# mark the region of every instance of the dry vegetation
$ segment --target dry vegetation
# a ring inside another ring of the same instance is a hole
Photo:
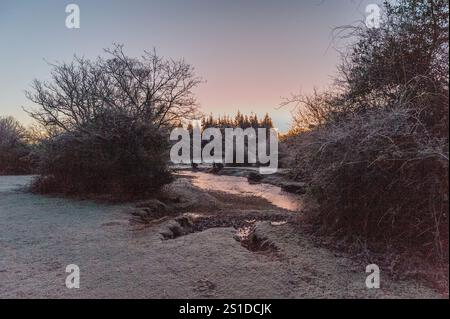
[[[31,163],[29,137],[26,130],[18,121],[11,117],[0,117],[0,175],[13,175],[26,174],[31,172]]]
[[[308,96],[294,96],[285,103],[297,103],[298,109],[289,141],[294,148],[296,155],[295,177],[309,182],[311,195],[315,197],[319,205],[318,213],[310,216],[324,233],[333,235],[378,252],[389,250],[416,252],[428,260],[448,262],[448,62],[448,1],[435,0],[411,1],[402,0],[395,4],[386,4],[381,28],[349,27],[338,30],[339,34],[354,37],[358,40],[344,56],[336,86],[329,91]]]
[[[182,60],[165,59],[154,52],[145,52],[141,58],[127,57],[121,45],[116,45],[111,49],[105,50],[106,58],[100,57],[93,61],[76,57],[72,63],[59,63],[51,65],[51,81],[35,80],[31,91],[27,92],[27,97],[39,107],[27,111],[47,133],[36,152],[38,160],[37,165],[39,176],[32,187],[35,192],[82,195],[111,194],[125,198],[146,196],[172,180],[167,169],[168,149],[168,130],[182,120],[193,116],[196,111],[196,102],[192,91],[202,80],[195,75],[193,68]]]

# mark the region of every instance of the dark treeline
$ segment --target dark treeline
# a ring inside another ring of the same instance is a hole
[[[227,115],[223,116],[215,117],[211,114],[207,117],[202,117],[201,122],[202,128],[204,129],[212,127],[219,128],[236,128],[238,127],[243,129],[250,128],[265,128],[269,129],[274,127],[273,122],[271,118],[267,112],[261,120],[259,120],[256,114],[244,115],[239,110],[233,118]]]
[[[222,136],[222,163],[216,163],[213,165],[217,168],[224,166],[225,148],[225,128],[240,128],[244,130],[251,128],[255,130],[256,135],[255,140],[257,144],[259,142],[258,129],[262,128],[266,129],[266,139],[267,147],[269,147],[269,142],[268,138],[270,133],[269,129],[274,128],[273,120],[267,112],[259,121],[257,114],[252,113],[249,115],[244,114],[239,111],[238,110],[235,116],[226,115],[215,117],[211,114],[208,116],[201,118],[200,122],[202,131],[208,128],[217,128],[221,130]],[[261,165],[257,160],[257,163],[249,163],[248,158],[248,141],[247,137],[244,141],[245,152],[244,157],[244,163],[227,163],[226,166],[259,166]],[[187,127],[191,134],[191,138],[194,127],[192,123],[189,123]],[[191,160],[193,160],[192,156],[193,152],[193,145],[191,140]],[[202,144],[202,148],[209,142],[203,139]],[[236,154],[234,154],[232,158],[236,159]],[[256,150],[256,157],[258,154],[258,150]],[[195,168],[197,165],[193,163]]]

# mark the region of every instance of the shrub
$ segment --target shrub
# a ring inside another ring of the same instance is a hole
[[[415,247],[433,257],[448,258],[448,161],[446,157],[448,153],[448,142],[444,139],[428,140],[416,133],[408,115],[404,110],[375,110],[360,116],[356,115],[339,124],[324,127],[298,137],[297,146],[298,171],[303,179],[309,180],[311,192],[316,198],[320,208],[314,219],[326,233],[337,235],[353,242],[362,240],[371,248],[377,251],[395,247],[401,249]]]
[[[307,97],[300,96],[289,99],[288,103],[295,103],[299,106],[292,134],[296,152],[295,177],[308,180],[310,184],[310,194],[316,198],[319,206],[318,213],[311,216],[325,233],[363,243],[370,248],[381,251],[394,247],[399,250],[422,253],[427,257],[448,261],[448,159],[449,155],[448,118],[448,1],[413,1],[403,0],[385,6],[386,14],[380,29],[352,28],[352,36],[356,36],[356,41],[340,68],[341,74],[337,82],[337,89]]]
[[[45,141],[39,151],[41,176],[36,180],[33,186],[34,191],[44,193],[87,194],[111,194],[118,198],[129,198],[139,196],[145,196],[157,190],[163,185],[171,181],[170,175],[166,168],[167,158],[167,137],[157,128],[153,124],[131,118],[125,115],[112,112],[107,112],[86,126],[86,130],[61,133]]]
[[[47,130],[49,137],[43,141],[38,153],[40,177],[34,183],[32,190],[45,193],[49,192],[66,193],[77,195],[90,194],[109,194],[118,197],[143,196],[158,189],[164,184],[170,182],[170,175],[166,168],[168,140],[167,130],[181,121],[194,116],[197,106],[193,90],[202,80],[195,75],[193,67],[182,60],[165,59],[154,52],[147,52],[140,58],[127,57],[121,45],[116,45],[111,49],[105,50],[107,58],[100,57],[94,61],[75,57],[74,62],[52,64],[51,77],[49,81],[34,80],[31,92],[27,92],[27,97],[39,107],[28,111],[38,124]]]
[[[0,117],[0,175],[6,175],[27,174],[31,172],[30,147],[27,142],[26,137],[26,131],[24,127],[12,117]]]

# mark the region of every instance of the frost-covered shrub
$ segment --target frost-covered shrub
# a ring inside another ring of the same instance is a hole
[[[31,172],[30,147],[27,142],[26,135],[26,131],[24,127],[12,117],[0,117],[0,175],[11,174],[27,174]]]
[[[296,155],[296,165],[294,177],[309,181],[311,194],[316,198],[319,208],[317,214],[311,216],[326,234],[333,234],[378,249],[409,247],[418,252],[448,260],[448,163],[449,159],[448,118],[449,113],[448,76],[448,0],[418,1],[402,0],[393,4],[385,3],[383,22],[378,30],[362,27],[350,28],[351,36],[357,40],[343,60],[336,88],[322,94],[317,93],[311,96],[295,96],[286,103],[296,103],[298,107],[291,139]]]
[[[320,210],[314,217],[323,230],[353,241],[362,240],[372,248],[382,250],[389,247],[413,246],[422,248],[430,254],[448,257],[448,140],[422,136],[411,123],[408,114],[402,110],[376,110],[361,116],[356,115],[341,123],[320,128],[297,138],[297,172],[301,174],[301,178],[309,181],[311,193],[317,200]]]
[[[75,57],[71,63],[56,63],[51,65],[50,81],[34,80],[32,87],[27,96],[36,106],[27,110],[38,124],[48,132],[49,138],[44,140],[38,152],[40,177],[34,182],[33,189],[40,192],[54,192],[80,194],[108,194],[116,197],[143,196],[156,190],[162,185],[171,181],[166,168],[168,140],[167,131],[176,124],[195,115],[197,106],[193,90],[202,80],[196,76],[193,67],[182,60],[167,59],[152,52],[144,52],[143,56],[137,58],[126,56],[122,45],[115,45],[110,49],[105,50],[105,56],[92,60]]]
[[[123,115],[107,112],[81,129],[71,132],[65,132],[50,138],[42,143],[39,153],[40,162],[39,169],[41,176],[34,182],[33,189],[38,192],[49,193],[84,194],[109,194],[119,198],[125,198],[148,195],[157,190],[163,185],[171,181],[171,177],[167,169],[167,137],[152,124]]]

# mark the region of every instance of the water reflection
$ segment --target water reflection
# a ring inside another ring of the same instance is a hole
[[[267,200],[275,206],[291,211],[299,211],[301,208],[301,202],[299,196],[283,191],[280,187],[268,184],[250,184],[245,177],[228,176],[220,175],[215,175],[202,172],[182,171],[179,174],[183,176],[193,177],[193,185],[205,190],[215,191],[219,191],[231,194],[249,196],[255,196],[263,198]]]

